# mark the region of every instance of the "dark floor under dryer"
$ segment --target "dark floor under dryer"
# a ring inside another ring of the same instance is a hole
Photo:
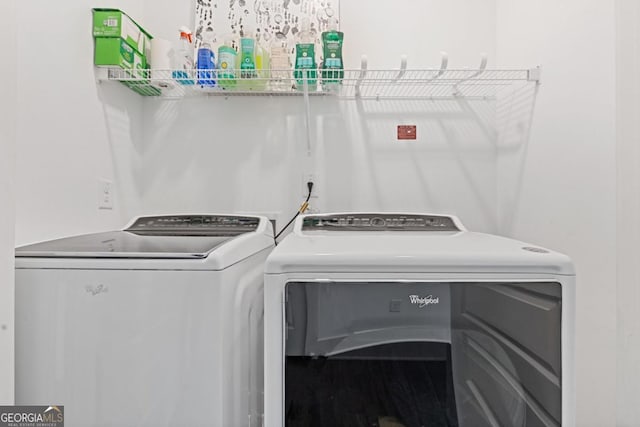
[[[382,345],[367,349],[353,351],[336,356],[326,357],[288,356],[286,360],[285,410],[287,427],[383,427],[392,426],[415,427],[443,427],[458,426],[452,381],[450,345],[441,343],[401,343]]]

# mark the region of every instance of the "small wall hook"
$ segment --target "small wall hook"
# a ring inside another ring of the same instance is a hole
[[[448,53],[443,51],[441,53],[441,64],[439,69],[435,76],[427,80],[426,83],[432,82],[442,76],[446,71],[448,67]]]
[[[368,60],[366,55],[362,55],[361,58],[361,67],[359,76],[356,82],[355,89],[355,93],[356,97],[360,97],[360,87],[363,80],[366,77],[368,65]]]
[[[487,66],[488,58],[486,53],[481,53],[481,62],[478,73],[477,75],[478,75],[485,71],[485,70]]]
[[[458,96],[462,94],[459,89],[459,85],[466,81],[473,79],[481,75],[486,69],[488,61],[487,53],[481,53],[481,62],[478,70],[473,73],[467,77],[460,80],[454,85],[452,96]]]
[[[401,55],[401,62],[400,69],[393,83],[397,83],[405,74],[407,70],[407,56],[405,55]]]
[[[442,75],[446,70],[448,67],[448,53],[444,51],[442,51],[441,54],[441,63],[440,70],[437,76],[438,77]]]

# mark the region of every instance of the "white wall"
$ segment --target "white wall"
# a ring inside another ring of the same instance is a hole
[[[502,233],[544,245],[569,254],[575,262],[577,271],[577,426],[615,426],[616,308],[616,228],[615,40],[614,3],[594,0],[542,0],[534,2],[523,0],[499,0],[497,4],[497,48],[499,65],[542,64],[543,72],[529,140],[520,137],[519,147],[501,150],[501,189]]]
[[[638,78],[640,70],[640,5],[636,0],[618,0],[616,4],[617,8],[617,101],[618,205],[617,262],[618,274],[617,301],[618,305],[617,328],[617,412],[616,426],[631,427],[640,425],[640,406],[637,401],[640,394],[640,295],[640,272],[638,268],[638,245],[640,241],[640,227],[638,223],[640,216],[640,120],[640,82]]]
[[[145,121],[148,137],[144,148],[145,173],[143,205],[148,212],[209,211],[282,212],[277,221],[284,221],[295,211],[303,196],[302,175],[309,171],[316,173],[318,198],[312,201],[312,208],[323,210],[394,210],[450,212],[457,213],[472,227],[491,231],[496,227],[495,145],[483,131],[483,118],[474,108],[491,115],[492,103],[468,106],[452,102],[413,103],[410,107],[390,102],[362,102],[314,99],[311,105],[314,120],[313,144],[314,158],[308,166],[302,98],[258,99],[264,106],[255,107],[256,100],[236,98],[220,99],[191,99],[178,103],[148,102]],[[418,141],[411,143],[395,142],[396,124],[409,122],[418,125]]]
[[[17,112],[16,220],[16,243],[20,244],[67,235],[120,227],[138,210],[139,190],[136,184],[140,166],[138,152],[142,138],[141,113],[142,102],[140,97],[117,84],[97,85],[94,78],[91,14],[91,7],[104,6],[104,2],[79,0],[60,2],[36,0],[17,3],[18,28],[47,28],[47,32],[22,30],[18,39],[18,92],[20,96],[15,108]],[[107,179],[115,183],[114,210],[98,210],[99,179]],[[109,6],[122,8],[136,18],[142,14],[142,1],[110,1]]]
[[[17,76],[15,63],[16,55],[16,40],[17,28],[15,20],[15,2],[11,0],[0,2],[0,14],[3,18],[3,35],[0,39],[0,50],[6,60],[0,68],[0,81],[5,82],[0,103],[0,405],[12,405],[14,400],[14,374],[13,370],[14,362],[13,342],[14,338],[14,270],[13,257],[14,223],[15,218],[14,205],[15,197],[14,184],[16,121],[15,107],[17,100],[17,95],[15,83]]]
[[[303,196],[302,173],[316,173],[318,199],[312,200],[312,208],[322,210],[413,210],[457,213],[472,228],[494,232],[497,226],[496,211],[494,106],[492,102],[361,102],[312,98],[313,157],[307,158],[303,98],[188,98],[178,102],[147,100],[145,107],[144,178],[141,184],[143,209],[150,212],[193,211],[231,211],[277,213],[281,225],[295,212]],[[439,66],[441,49],[449,52],[452,66],[477,66],[482,51],[495,58],[495,0],[486,0],[470,3],[464,0],[415,2],[403,0],[392,3],[383,1],[368,2],[365,9],[360,2],[343,1],[341,5],[341,28],[345,33],[346,66],[359,67],[361,53],[367,53],[371,68],[398,68],[400,54],[407,53],[413,67]],[[146,1],[145,6],[145,23],[152,32],[166,38],[174,36],[176,25],[192,18],[189,3]],[[418,140],[414,143],[397,143],[395,136],[397,124],[418,124]],[[384,32],[378,26],[362,24],[366,22],[384,24]]]
[[[344,52],[346,68],[359,68],[361,55],[366,53],[371,68],[399,67],[399,56],[407,53],[409,66],[417,68],[423,67],[437,67],[440,63],[440,51],[446,51],[450,56],[450,68],[461,67],[478,67],[481,53],[487,53],[491,64],[495,63],[495,10],[496,0],[450,0],[446,1],[432,0],[402,0],[390,1],[384,0],[364,1],[342,0],[340,6],[341,30],[345,32]]]

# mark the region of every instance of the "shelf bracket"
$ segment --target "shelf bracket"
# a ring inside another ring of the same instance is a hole
[[[460,96],[459,85],[466,81],[473,79],[481,75],[486,69],[488,61],[487,54],[482,52],[481,57],[481,62],[478,70],[469,76],[459,81],[454,85],[453,92],[453,96]]]
[[[530,81],[536,82],[536,84],[540,84],[541,82],[541,70],[540,66],[536,66],[538,67],[530,69],[528,71],[527,80]]]
[[[94,67],[94,73],[95,79],[98,84],[100,84],[106,81],[110,80],[110,69],[102,67]]]
[[[362,82],[366,76],[367,72],[368,64],[368,60],[366,55],[362,55],[361,60],[361,66],[360,73],[356,82],[355,87],[355,95],[358,99],[361,96],[360,89]]]

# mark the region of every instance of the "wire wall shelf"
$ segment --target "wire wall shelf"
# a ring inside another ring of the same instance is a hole
[[[306,78],[294,74],[292,70],[255,71],[248,75],[242,70],[227,70],[225,75],[219,70],[210,71],[200,70],[182,71],[179,75],[169,70],[150,70],[98,69],[98,81],[119,81],[141,95],[174,99],[196,96],[296,96],[331,96],[348,99],[449,99],[454,98],[477,99],[494,99],[503,91],[513,86],[540,82],[540,69],[488,69],[483,67],[476,69],[423,69],[369,70],[364,63],[362,69],[350,69],[342,71],[308,71]],[[231,79],[230,75],[239,76]]]

